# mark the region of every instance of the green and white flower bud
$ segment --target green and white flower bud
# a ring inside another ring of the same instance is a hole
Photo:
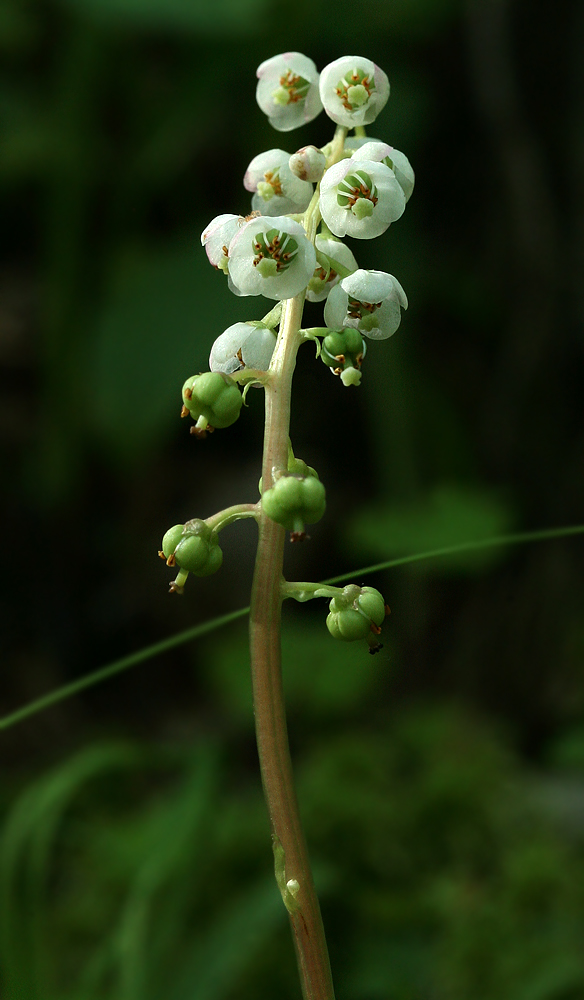
[[[314,183],[318,183],[321,179],[324,173],[326,165],[326,157],[322,151],[313,145],[309,145],[301,148],[289,158],[289,168],[294,175],[304,181]]]

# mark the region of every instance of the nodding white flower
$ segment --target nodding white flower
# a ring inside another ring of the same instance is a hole
[[[286,217],[267,217],[259,216],[246,223],[233,238],[229,246],[228,267],[231,280],[241,295],[263,295],[268,298],[279,300],[293,297],[307,287],[316,265],[316,253],[313,245],[308,239],[302,226]]]
[[[377,237],[404,213],[406,201],[405,195],[392,170],[384,164],[368,160],[361,160],[356,164],[352,158],[342,160],[330,167],[321,181],[320,196],[320,212],[325,223],[334,235],[341,237],[347,235],[362,239]]]
[[[322,151],[313,145],[308,145],[300,149],[295,153],[290,156],[289,163],[290,170],[298,177],[306,181],[316,183],[321,180],[325,170],[326,164],[326,156]]]
[[[369,124],[374,121],[388,100],[390,87],[386,74],[370,60],[363,57],[347,56],[336,60],[325,67],[321,73],[319,85],[320,95],[326,114],[339,125],[352,128]]]
[[[282,149],[272,149],[258,155],[249,164],[244,179],[244,186],[246,190],[254,192],[252,200],[252,208],[265,216],[276,216],[304,212],[312,198],[313,186],[306,180],[302,180],[291,171],[289,166],[290,154]]]
[[[247,220],[243,217],[231,214],[222,214],[212,220],[201,235],[201,243],[205,248],[209,261],[214,267],[227,273],[228,248],[233,237]]]
[[[385,143],[375,140],[361,140],[352,155],[352,160],[364,160],[380,162],[392,169],[404,193],[407,202],[412,194],[415,182],[415,175],[410,163],[405,154]]]
[[[344,244],[338,240],[317,235],[315,240],[317,263],[314,274],[309,283],[306,295],[307,300],[315,302],[325,300],[332,287],[340,281],[340,275],[335,269],[335,264],[340,265],[339,270],[357,271],[358,266],[357,262],[351,250]]]
[[[211,371],[232,375],[246,368],[263,371],[268,369],[276,341],[276,335],[270,328],[258,323],[239,322],[232,325],[220,335],[214,343],[209,358],[209,366]]]
[[[273,57],[263,62],[257,69],[258,83],[256,93],[257,102],[262,111],[268,116],[270,124],[278,131],[290,131],[314,119],[323,110],[318,88],[319,75],[315,63],[309,58],[298,52],[288,52]]]
[[[383,340],[393,335],[400,325],[401,317],[401,309],[406,309],[408,305],[407,297],[399,281],[392,275],[381,271],[359,269],[344,279],[330,291],[324,310],[324,318],[326,326],[334,330],[339,330],[345,327],[355,327],[363,336],[376,340]]]

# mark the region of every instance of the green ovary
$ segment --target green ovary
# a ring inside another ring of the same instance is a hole
[[[259,233],[252,239],[252,244],[255,255],[253,263],[262,277],[273,277],[287,269],[298,251],[298,243],[289,235],[272,228],[266,234]]]

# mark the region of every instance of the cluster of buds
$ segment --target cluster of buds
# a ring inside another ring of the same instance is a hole
[[[377,237],[402,216],[414,186],[414,173],[406,155],[383,141],[366,136],[365,128],[374,122],[389,98],[390,84],[384,71],[364,56],[348,56],[335,60],[319,72],[313,61],[301,53],[287,52],[267,60],[258,67],[257,102],[278,132],[288,132],[314,119],[322,110],[337,125],[333,139],[322,148],[308,145],[291,152],[275,147],[253,157],[245,172],[242,185],[252,195],[248,214],[225,213],[213,218],[200,237],[211,265],[226,277],[229,289],[237,296],[261,296],[271,301],[270,311],[259,320],[234,323],[216,337],[209,356],[209,372],[191,376],[182,387],[183,414],[195,420],[190,432],[203,438],[209,430],[228,427],[238,418],[248,387],[268,382],[284,301],[299,297],[324,304],[324,326],[299,331],[305,340],[317,340],[317,354],[345,386],[360,385],[367,340],[384,340],[396,333],[409,302],[399,280],[387,271],[361,269],[353,250],[343,242],[346,237],[361,241]],[[287,469],[273,470],[272,482],[256,506],[263,514],[289,530],[293,541],[306,537],[305,525],[317,522],[325,512],[325,489],[314,471],[292,456]],[[341,639],[367,638],[372,652],[378,647],[375,638],[386,612],[382,596],[370,588],[347,587],[332,599],[327,623],[330,633]],[[178,564],[181,573],[207,574],[221,565],[220,550],[196,520],[170,530],[163,540],[162,553],[169,565]],[[243,394],[237,383],[245,383]]]

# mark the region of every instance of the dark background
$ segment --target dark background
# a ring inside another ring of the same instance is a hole
[[[388,72],[393,94],[370,133],[407,153],[417,173],[416,189],[403,218],[378,240],[350,243],[360,264],[397,275],[411,302],[395,338],[369,347],[360,389],[344,389],[306,346],[300,353],[294,387],[292,437],[296,453],[317,468],[328,489],[328,512],[308,543],[287,553],[289,579],[323,579],[374,563],[456,542],[582,522],[584,428],[581,414],[584,233],[584,9],[580,3],[513,0],[402,0],[338,6],[246,0],[4,0],[0,6],[1,89],[0,424],[2,440],[2,714],[143,646],[248,603],[256,528],[247,522],[225,530],[223,569],[213,578],[189,581],[183,599],[166,595],[170,573],[155,555],[167,526],[257,497],[263,416],[261,393],[252,391],[238,424],[198,443],[179,419],[181,382],[206,366],[212,341],[233,321],[263,316],[270,302],[232,297],[200,247],[199,234],[215,214],[250,210],[241,180],[248,162],[263,149],[326,143],[334,126],[324,115],[294,133],[275,133],[255,103],[255,67],[273,54],[296,48],[322,66],[346,53],[363,53]],[[285,664],[299,793],[322,900],[339,1000],[577,1000],[584,995],[584,702],[582,544],[577,538],[450,557],[366,577],[392,605],[379,657],[328,637],[324,602],[285,608]],[[272,881],[268,831],[257,771],[243,621],[140,666],[1,733],[0,943],[6,1000],[227,1000],[299,996],[284,910]],[[320,307],[310,308],[306,325],[321,324]]]

